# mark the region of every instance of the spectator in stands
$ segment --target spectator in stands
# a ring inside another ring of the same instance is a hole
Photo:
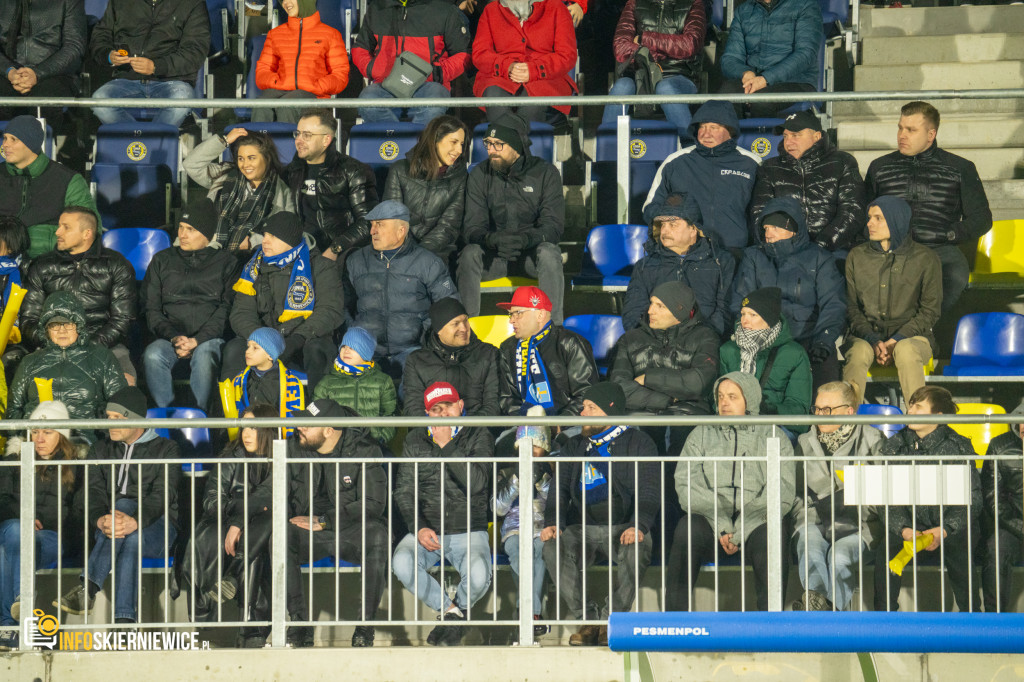
[[[282,175],[283,171],[274,142],[268,134],[238,127],[228,132],[226,136],[220,135],[211,136],[194,148],[182,161],[182,166],[190,178],[209,191],[207,196],[214,201],[219,217],[214,240],[231,253],[241,251],[240,257],[246,256],[261,241],[258,228],[263,220],[278,212],[297,212],[296,199]],[[225,148],[230,148],[234,163],[220,161]]]
[[[16,287],[23,289],[22,272],[27,269],[28,259],[24,256],[29,247],[29,238],[25,227],[17,217],[0,215],[0,320],[10,304],[16,305],[20,311],[20,304],[11,297]],[[25,353],[23,348],[14,346],[22,341],[19,319],[16,314],[7,335],[7,351],[3,353],[3,361],[5,378],[12,376],[17,362]]]
[[[865,564],[870,562],[873,545],[883,531],[873,509],[845,502],[843,468],[861,463],[850,459],[877,455],[885,438],[880,430],[864,424],[835,423],[814,425],[798,438],[797,454],[809,459],[795,467],[797,502],[792,513],[793,538],[791,543],[796,555],[803,592],[792,605],[793,610],[847,610],[858,584],[862,556]],[[812,410],[818,416],[835,415],[842,420],[857,413],[858,398],[855,388],[847,382],[831,382],[820,386]]]
[[[136,374],[126,346],[129,332],[135,320],[138,302],[136,274],[133,267],[122,254],[104,247],[100,238],[100,226],[92,209],[79,206],[67,206],[59,217],[56,250],[46,253],[32,261],[25,280],[26,295],[21,308],[21,321],[24,339],[29,346],[38,347],[46,343],[47,337],[40,318],[44,302],[50,294],[59,291],[73,292],[84,308],[86,324],[80,331],[88,332],[91,341],[109,348],[118,360],[130,384],[135,382]]]
[[[275,406],[280,417],[287,417],[291,412],[303,409],[305,405],[305,391],[299,378],[294,372],[288,370],[279,358],[285,348],[285,338],[274,328],[264,327],[255,330],[249,335],[244,356],[246,366],[238,376],[221,381],[222,406],[226,417],[238,417],[251,405],[263,403]]]
[[[198,407],[205,411],[219,372],[222,348],[233,295],[232,286],[237,278],[237,260],[212,239],[216,232],[217,216],[213,203],[204,196],[185,208],[179,221],[177,244],[155,254],[147,270],[142,286],[142,297],[148,329],[155,339],[144,349],[143,360],[147,387],[158,407],[167,407],[174,403],[172,369],[179,361],[187,360],[190,367],[190,389]]]
[[[672,415],[710,414],[707,398],[718,375],[720,335],[707,325],[692,289],[679,281],[666,281],[655,288],[651,295],[648,311],[638,327],[626,332],[616,344],[610,379],[622,387],[626,396],[626,408],[629,412]],[[692,426],[654,426],[640,428],[653,437],[660,454],[679,454]]]
[[[473,94],[478,97],[570,96],[577,92],[577,86],[571,74],[577,62],[577,47],[573,19],[562,0],[502,0],[486,4],[481,15],[473,43],[473,64],[479,70],[474,82]],[[527,121],[544,120],[548,107],[524,102],[516,106],[510,102],[509,106],[485,107],[488,121],[494,123],[513,111]],[[568,104],[550,107],[564,116],[572,109]]]
[[[302,592],[300,566],[311,558],[316,561],[328,556],[361,565],[362,603],[357,618],[363,621],[374,621],[387,581],[387,560],[390,547],[386,522],[388,510],[388,480],[384,468],[378,465],[359,463],[363,459],[384,457],[385,453],[380,444],[363,427],[341,427],[298,427],[298,442],[289,439],[289,457],[323,457],[343,460],[313,465],[302,464],[293,467],[290,504],[296,515],[290,518],[288,538],[288,609],[293,621],[309,620],[308,603]],[[328,399],[317,399],[296,416],[306,418],[336,418],[340,424],[359,415],[353,410]],[[351,642],[352,647],[373,647],[375,632],[371,625],[356,626]],[[293,646],[313,646],[313,628],[298,626],[289,629],[289,640]]]
[[[139,557],[164,559],[177,535],[177,484],[181,469],[175,465],[148,465],[139,463],[149,459],[175,459],[181,456],[177,444],[167,438],[157,435],[154,429],[118,428],[112,422],[108,439],[100,439],[91,447],[88,459],[94,463],[85,478],[88,482],[88,507],[81,493],[76,500],[79,513],[84,513],[88,529],[96,528],[95,541],[87,563],[88,581],[84,571],[80,576],[81,584],[74,587],[53,604],[69,614],[80,615],[91,613],[96,593],[101,589],[113,565],[113,614],[115,623],[136,623],[136,601],[139,591]],[[111,422],[127,419],[144,419],[147,411],[145,395],[136,387],[126,387],[109,397],[105,414]]]
[[[31,260],[56,248],[56,233],[59,216],[66,206],[85,206],[95,213],[95,203],[85,179],[79,174],[42,154],[45,133],[38,120],[30,116],[19,116],[9,122],[4,130],[2,150],[6,162],[0,172],[0,216],[16,217],[27,227],[30,244],[26,253]]]
[[[874,611],[899,611],[898,598],[903,578],[890,570],[889,560],[894,558],[904,546],[904,542],[916,542],[918,537],[931,536],[931,542],[922,549],[928,553],[944,548],[938,555],[949,573],[949,582],[959,611],[963,613],[978,610],[977,586],[971,584],[973,537],[977,540],[980,531],[972,523],[968,507],[959,505],[935,505],[917,504],[902,506],[892,505],[880,509],[889,536],[879,543],[874,574]],[[956,433],[946,424],[909,424],[886,441],[878,454],[889,459],[889,464],[901,464],[915,460],[922,464],[969,465],[972,487],[972,504],[981,505],[980,491],[973,460],[976,455],[970,440]],[[958,410],[948,389],[932,386],[921,386],[908,399],[907,415],[955,415]],[[956,456],[951,460],[917,459],[936,456]]]
[[[80,459],[86,448],[72,444],[69,429],[47,429],[43,423],[30,430],[37,458],[42,463],[35,470],[35,496],[34,511],[24,510],[21,493],[20,468],[16,466],[0,468],[0,630],[11,628],[0,639],[0,647],[9,650],[18,649],[18,625],[21,613],[20,583],[21,517],[27,513],[34,519],[35,565],[43,569],[58,560],[59,528],[67,535],[73,534],[67,532],[75,495],[82,482],[81,467],[65,466],[59,474],[54,463]],[[29,417],[32,421],[65,420],[69,418],[67,409],[61,402],[49,401],[39,404]],[[8,462],[20,462],[19,453],[5,457]],[[63,548],[68,548],[68,542],[64,539]]]
[[[359,98],[383,99],[399,97],[446,98],[450,96],[451,82],[464,72],[469,61],[470,39],[467,25],[458,9],[451,3],[440,0],[384,0],[370,4],[352,48],[352,60],[361,73],[371,82],[360,92]],[[368,122],[398,121],[402,110],[377,107],[361,107],[358,115]],[[407,109],[412,122],[424,124],[445,113],[445,107],[421,106]]]
[[[544,561],[572,619],[606,619],[612,611],[629,611],[652,556],[653,540],[650,532],[657,520],[660,504],[658,462],[629,462],[615,467],[615,457],[655,457],[659,452],[650,437],[638,429],[613,424],[583,427],[582,433],[571,438],[559,454],[568,457],[594,456],[593,461],[558,464],[556,504],[546,504],[544,526],[540,536],[544,544]],[[619,384],[601,381],[584,390],[582,416],[616,418],[626,414],[626,398]],[[618,577],[614,589],[600,608],[584,593],[581,572],[591,567],[599,554],[618,564]],[[570,646],[607,646],[607,626],[584,625],[569,638]],[[572,517],[587,521],[585,525],[567,523]]]
[[[667,157],[658,170],[643,208],[644,219],[650,225],[669,194],[680,193],[692,196],[697,200],[704,218],[703,229],[704,234],[714,233],[735,255],[749,243],[747,210],[761,158],[748,150],[737,147],[735,139],[739,136],[739,126],[735,111],[728,102],[712,101],[701,106],[694,115],[689,129],[698,141],[694,146],[687,147]]]
[[[705,322],[721,336],[730,324],[729,295],[735,273],[735,261],[731,253],[719,243],[717,235],[710,232],[705,234],[701,228],[703,220],[698,202],[691,194],[673,193],[667,196],[660,208],[655,209],[651,225],[651,234],[645,246],[646,255],[634,266],[626,292],[622,313],[623,326],[627,331],[640,326],[644,314],[648,309],[652,292],[660,284],[672,281],[682,282],[692,289]]]
[[[781,458],[780,501],[783,517],[781,539],[790,538],[786,515],[793,505],[795,494],[795,469],[792,446],[787,438],[779,438],[772,426],[722,425],[698,425],[687,439],[681,455],[693,461],[678,463],[675,475],[676,491],[685,515],[677,525],[666,573],[670,578],[666,600],[666,611],[688,611],[691,605],[691,593],[702,565],[716,560],[720,550],[727,555],[739,554],[743,564],[753,566],[757,610],[768,610],[768,589],[767,468],[765,462],[769,438],[778,438]],[[721,416],[739,417],[760,414],[761,390],[756,378],[748,372],[729,372],[715,382],[714,393],[717,413]],[[701,457],[741,456],[747,462],[738,468],[735,461],[709,461],[702,464]],[[779,558],[783,586],[787,584],[789,562],[785,550]]]
[[[778,287],[767,287],[750,292],[741,302],[740,315],[733,337],[720,348],[720,372],[724,374],[737,371],[753,375],[759,383],[761,390],[759,410],[760,414],[804,415],[808,413],[812,403],[812,372],[806,351],[793,338],[788,321],[782,312],[781,291]],[[808,427],[792,425],[780,428],[792,433],[803,433]]]
[[[729,29],[729,34],[721,60],[721,72],[724,80],[720,91],[726,93],[796,93],[817,91],[819,84],[819,53],[824,39],[821,9],[817,0],[756,0],[736,7]],[[750,115],[756,118],[773,117],[793,104],[788,102],[758,103],[749,105]]]
[[[868,225],[869,241],[852,249],[846,261],[847,301],[849,326],[843,379],[856,385],[859,395],[863,398],[867,373],[873,364],[896,366],[903,395],[910,396],[925,384],[924,367],[931,359],[935,343],[932,329],[939,317],[942,292],[940,258],[934,251],[916,242],[910,234],[911,208],[905,200],[892,196],[881,196],[868,205]]]
[[[843,258],[847,250],[862,240],[865,207],[864,186],[855,157],[833,147],[822,131],[818,117],[812,111],[802,111],[788,116],[784,124],[775,129],[775,133],[783,135],[783,141],[777,157],[764,160],[758,172],[750,208],[753,221],[764,214],[765,205],[774,198],[792,196],[800,202],[805,213],[810,240]]]
[[[229,372],[239,371],[245,344],[241,340],[260,327],[271,327],[280,332],[286,341],[279,358],[286,364],[303,369],[307,375],[309,385],[315,386],[329,369],[337,350],[332,335],[343,322],[343,294],[335,265],[321,256],[315,246],[310,248],[299,219],[294,213],[283,212],[272,215],[262,222],[263,238],[235,285],[236,296],[230,312],[230,326],[238,337],[227,343],[224,350],[224,368]]]
[[[992,215],[983,185],[973,162],[939,148],[936,141],[941,114],[927,102],[915,101],[902,106],[897,135],[898,150],[874,160],[868,168],[866,179],[867,198],[871,200],[886,195],[898,196],[907,201],[912,209],[910,233],[915,242],[929,246],[939,258],[942,266],[942,313],[950,311],[969,282],[970,268],[959,245],[964,243],[974,250],[976,241],[992,228]]]
[[[1024,555],[1024,472],[1022,452],[1022,437],[1024,433],[1024,424],[1010,424],[1009,431],[992,438],[982,464],[980,479],[984,498],[985,540],[985,552],[982,570],[982,587],[985,613],[1012,611],[1011,604],[1013,570]],[[1024,401],[1010,413],[1014,415],[1024,414]],[[992,459],[993,456],[1008,457],[1007,459]]]
[[[114,79],[104,84],[93,93],[94,99],[117,98],[159,98],[186,99],[194,97],[194,83],[210,49],[210,23],[206,3],[202,0],[184,0],[143,3],[136,0],[110,0],[103,16],[92,32],[89,49],[95,63],[112,65]],[[137,120],[128,108],[93,108],[94,113],[103,124],[130,122]],[[153,118],[154,122],[180,127],[189,112],[189,108],[164,108]]]
[[[345,251],[365,244],[369,236],[369,225],[364,216],[378,201],[375,177],[369,166],[338,151],[335,147],[338,123],[329,109],[312,109],[304,112],[298,122],[295,134],[295,157],[284,170],[284,177],[291,191],[306,233],[313,236],[324,257],[335,260]]]
[[[497,123],[489,124],[483,142],[488,152],[488,160],[480,163],[470,174],[467,186],[463,234],[466,245],[459,257],[457,276],[460,294],[470,316],[480,314],[480,282],[513,274],[522,274],[537,278],[539,286],[553,300],[552,316],[556,324],[562,323],[564,282],[561,252],[558,245],[564,230],[564,203],[561,178],[554,165],[529,153],[528,124],[519,115],[507,115]]]
[[[473,604],[485,595],[491,584],[491,562],[488,529],[492,466],[488,461],[477,464],[407,464],[398,466],[394,500],[410,532],[399,543],[393,556],[393,570],[398,579],[428,607],[439,612],[442,623],[428,634],[427,643],[436,646],[458,645],[462,639],[464,626],[444,624],[465,622]],[[475,457],[486,458],[494,456],[494,441],[486,427],[434,426],[410,429],[404,444],[403,456],[434,459]],[[439,382],[428,386],[422,398],[428,417],[441,419],[464,415],[464,404],[455,388],[448,383]],[[459,572],[460,580],[454,601],[428,571],[442,557]]]
[[[707,24],[707,3],[684,0],[627,0],[615,30],[613,46],[616,62],[616,80],[610,90],[609,95],[628,96],[636,94],[691,95],[697,93],[704,66],[704,47]],[[668,121],[677,126],[683,146],[691,146],[694,141],[690,128],[691,114],[689,104],[664,103],[659,105]],[[603,123],[614,123],[617,117],[628,110],[628,106],[608,105],[604,108]]]
[[[407,356],[419,347],[421,338],[430,325],[429,308],[432,303],[457,294],[445,264],[440,258],[419,246],[409,237],[410,211],[402,202],[389,200],[381,203],[364,217],[371,223],[371,243],[352,254],[348,259],[346,288],[350,288],[356,312],[354,316],[355,324],[372,333],[379,340],[376,352],[382,370],[396,382],[400,382]]]
[[[553,323],[551,313],[552,304],[546,294],[537,287],[523,286],[517,288],[510,302],[497,304],[508,312],[514,335],[501,344],[499,366],[499,406],[501,413],[509,415],[525,415],[531,406],[540,405],[548,415],[579,415],[583,408],[583,393],[587,387],[599,381],[599,375],[589,342],[577,333]]]
[[[464,403],[467,416],[499,415],[499,383],[498,374],[499,352],[493,345],[482,341],[473,333],[464,307],[456,298],[443,298],[434,303],[429,309],[430,329],[421,348],[411,353],[406,363],[403,380],[407,396],[421,396],[427,386],[437,382],[449,383],[455,387]],[[418,399],[408,398],[404,403],[404,415],[419,416],[423,408]]]
[[[349,66],[344,39],[338,30],[322,22],[315,0],[282,0],[281,4],[288,16],[287,22],[269,30],[255,70],[255,82],[262,98],[282,99],[305,98],[328,98],[341,93],[347,87]],[[263,109],[254,108],[252,116],[254,122],[273,121],[298,122],[301,110],[297,108]]]
[[[0,75],[0,97],[11,98],[21,96],[74,98],[79,92],[77,79],[86,49],[86,24],[82,0],[58,0],[54,2],[32,2],[20,0],[6,3],[0,11]],[[0,120],[10,120],[15,112],[28,113],[36,110],[0,105]],[[51,109],[46,109],[45,118],[51,118]]]
[[[416,145],[400,160],[391,165],[383,193],[383,200],[398,200],[410,209],[410,232],[420,246],[434,253],[446,262],[454,251],[462,230],[467,178],[466,167],[471,134],[465,123],[453,116],[444,115],[432,120],[422,132]]]
[[[373,361],[377,341],[374,335],[363,328],[353,326],[348,329],[343,338],[331,371],[317,384],[313,393],[314,399],[327,398],[343,406],[350,408],[363,417],[389,417],[395,414],[397,398],[394,382]],[[395,426],[382,427],[372,427],[368,430],[372,436],[383,443],[390,441],[395,434]]]
[[[732,313],[739,314],[744,297],[754,290],[778,286],[782,292],[782,312],[789,324],[793,338],[806,350],[810,360],[815,388],[840,378],[840,369],[836,343],[846,326],[846,294],[842,277],[831,254],[823,247],[809,240],[804,211],[798,199],[789,195],[767,201],[755,224],[755,237],[758,244],[745,249],[743,259],[738,266],[732,294]]]

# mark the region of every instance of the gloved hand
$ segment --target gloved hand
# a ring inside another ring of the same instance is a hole
[[[812,364],[817,364],[825,361],[831,354],[829,347],[823,344],[814,344],[811,348],[808,354]]]
[[[497,240],[497,248],[499,257],[509,260],[516,260],[519,256],[526,245],[526,238],[518,234],[501,234]]]
[[[305,342],[305,338],[298,334],[292,334],[286,337],[285,347],[279,359],[287,364],[291,360],[295,359],[302,350]]]
[[[501,234],[496,232],[491,232],[486,234],[484,238],[484,245],[487,249],[496,251],[498,248],[499,239],[501,236]]]

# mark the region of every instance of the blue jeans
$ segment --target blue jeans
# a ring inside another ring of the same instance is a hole
[[[141,542],[141,555],[145,558],[164,558],[167,554],[164,548],[165,517],[161,517],[148,526],[121,539],[113,540],[116,565],[114,592],[114,617],[136,620],[136,601],[139,577],[137,573],[139,548]],[[89,581],[101,588],[111,570],[111,540],[97,529],[95,545],[88,558]],[[122,498],[115,502],[115,509],[134,517],[137,513],[137,499]],[[168,548],[176,536],[176,530],[172,527],[167,529]]]
[[[455,604],[465,612],[488,591],[491,581],[491,560],[487,533],[482,530],[470,533],[444,534],[442,550],[429,551],[420,546],[415,533],[407,534],[397,546],[393,559],[393,572],[408,590],[414,593],[426,606],[444,613],[452,604],[444,588],[426,571],[439,561],[443,550],[445,558],[458,572],[461,578],[456,594]],[[466,550],[471,545],[471,556]]]
[[[399,121],[402,109],[398,108],[368,107],[361,107],[358,114],[367,122],[395,122]],[[446,107],[410,107],[407,111],[413,123],[425,124],[446,112]],[[414,93],[413,98],[450,98],[450,92],[441,83],[427,81]],[[386,91],[380,84],[371,83],[361,91],[358,98],[395,98],[392,94]]]
[[[152,396],[159,407],[166,407],[171,405],[174,399],[172,369],[181,358],[176,355],[173,344],[169,340],[160,339],[151,343],[144,351],[143,360],[147,385]],[[221,363],[221,350],[225,342],[220,337],[203,342],[196,347],[188,360],[191,369],[190,386],[198,406],[205,411],[208,407],[209,397]]]
[[[689,131],[691,116],[689,104],[672,103],[660,105],[668,121],[676,125],[681,139],[685,142],[692,142],[693,137]],[[655,87],[655,95],[681,95],[696,94],[697,86],[686,77],[679,75],[664,77]],[[624,77],[616,80],[609,91],[609,95],[628,96],[636,94],[636,83],[632,77]],[[626,107],[619,105],[607,105],[604,110],[602,123],[614,123],[619,115],[623,113]]]
[[[808,524],[806,528],[806,549],[804,525],[799,524],[793,536],[801,582],[806,589],[825,594],[837,610],[847,610],[854,591],[858,584],[858,573],[859,559],[858,552],[859,536],[855,534],[844,537],[831,544],[823,535],[821,527],[815,524]],[[866,563],[870,562],[871,556],[865,543],[862,555]],[[832,571],[835,571],[835,592],[832,588]]]
[[[542,552],[544,544],[539,537],[534,537],[533,542],[533,615],[540,615],[542,602],[542,588],[545,575],[545,565]],[[505,553],[508,557],[510,566],[515,575],[519,577],[519,535],[515,534],[507,538],[504,544]],[[519,603],[517,595],[517,608]]]
[[[0,626],[9,626],[18,623],[11,617],[10,610],[11,604],[19,598],[20,590],[20,519],[14,518],[0,523]],[[35,532],[36,550],[36,566],[46,566],[56,561],[58,549],[58,537],[56,532],[51,530],[39,530]]]
[[[114,79],[97,89],[93,95],[95,99],[113,98],[166,99],[185,99],[195,97],[194,87],[182,81],[151,81],[147,83],[125,79]],[[136,119],[128,109],[120,108],[97,107],[92,111],[103,124],[136,122]],[[179,127],[189,112],[189,108],[162,108],[153,119],[153,122]]]

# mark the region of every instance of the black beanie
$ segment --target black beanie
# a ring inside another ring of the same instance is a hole
[[[203,197],[186,205],[182,213],[180,222],[187,224],[205,236],[211,242],[216,233],[219,216],[213,202],[207,197]]]
[[[468,314],[463,305],[457,299],[448,297],[439,300],[430,306],[429,313],[432,331],[437,332],[456,317]]]
[[[525,127],[528,131],[528,126],[521,126],[523,119],[516,120],[516,114],[505,114],[496,122],[488,123],[484,136],[485,138],[490,137],[496,138],[504,142],[509,145],[521,155],[524,155],[524,148],[523,137],[518,128]]]
[[[781,315],[781,289],[777,287],[765,287],[752,292],[743,299],[742,306],[752,309],[768,323],[769,327],[773,327],[779,322]]]
[[[796,233],[798,229],[796,221],[792,217],[785,213],[781,212],[775,212],[761,219],[761,226],[771,226],[784,229],[791,232]]]
[[[106,408],[107,411],[116,412],[128,418],[145,418],[147,413],[147,401],[145,396],[139,388],[134,386],[126,386],[112,395],[109,399]]]
[[[651,296],[659,299],[680,322],[691,319],[697,311],[697,304],[693,290],[685,284],[679,281],[668,281],[657,286],[652,292]]]
[[[303,226],[301,221],[295,213],[283,211],[267,217],[262,224],[262,234],[271,234],[291,247],[298,246],[303,238]]]
[[[626,414],[626,399],[623,389],[619,384],[609,381],[603,381],[585,388],[582,396],[584,400],[592,401],[609,416],[621,416]]]

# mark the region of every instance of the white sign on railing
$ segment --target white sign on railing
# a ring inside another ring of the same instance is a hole
[[[971,476],[970,465],[964,464],[947,465],[931,464],[911,465],[869,465],[844,467],[843,472],[846,505],[881,505],[969,505],[971,500]]]

